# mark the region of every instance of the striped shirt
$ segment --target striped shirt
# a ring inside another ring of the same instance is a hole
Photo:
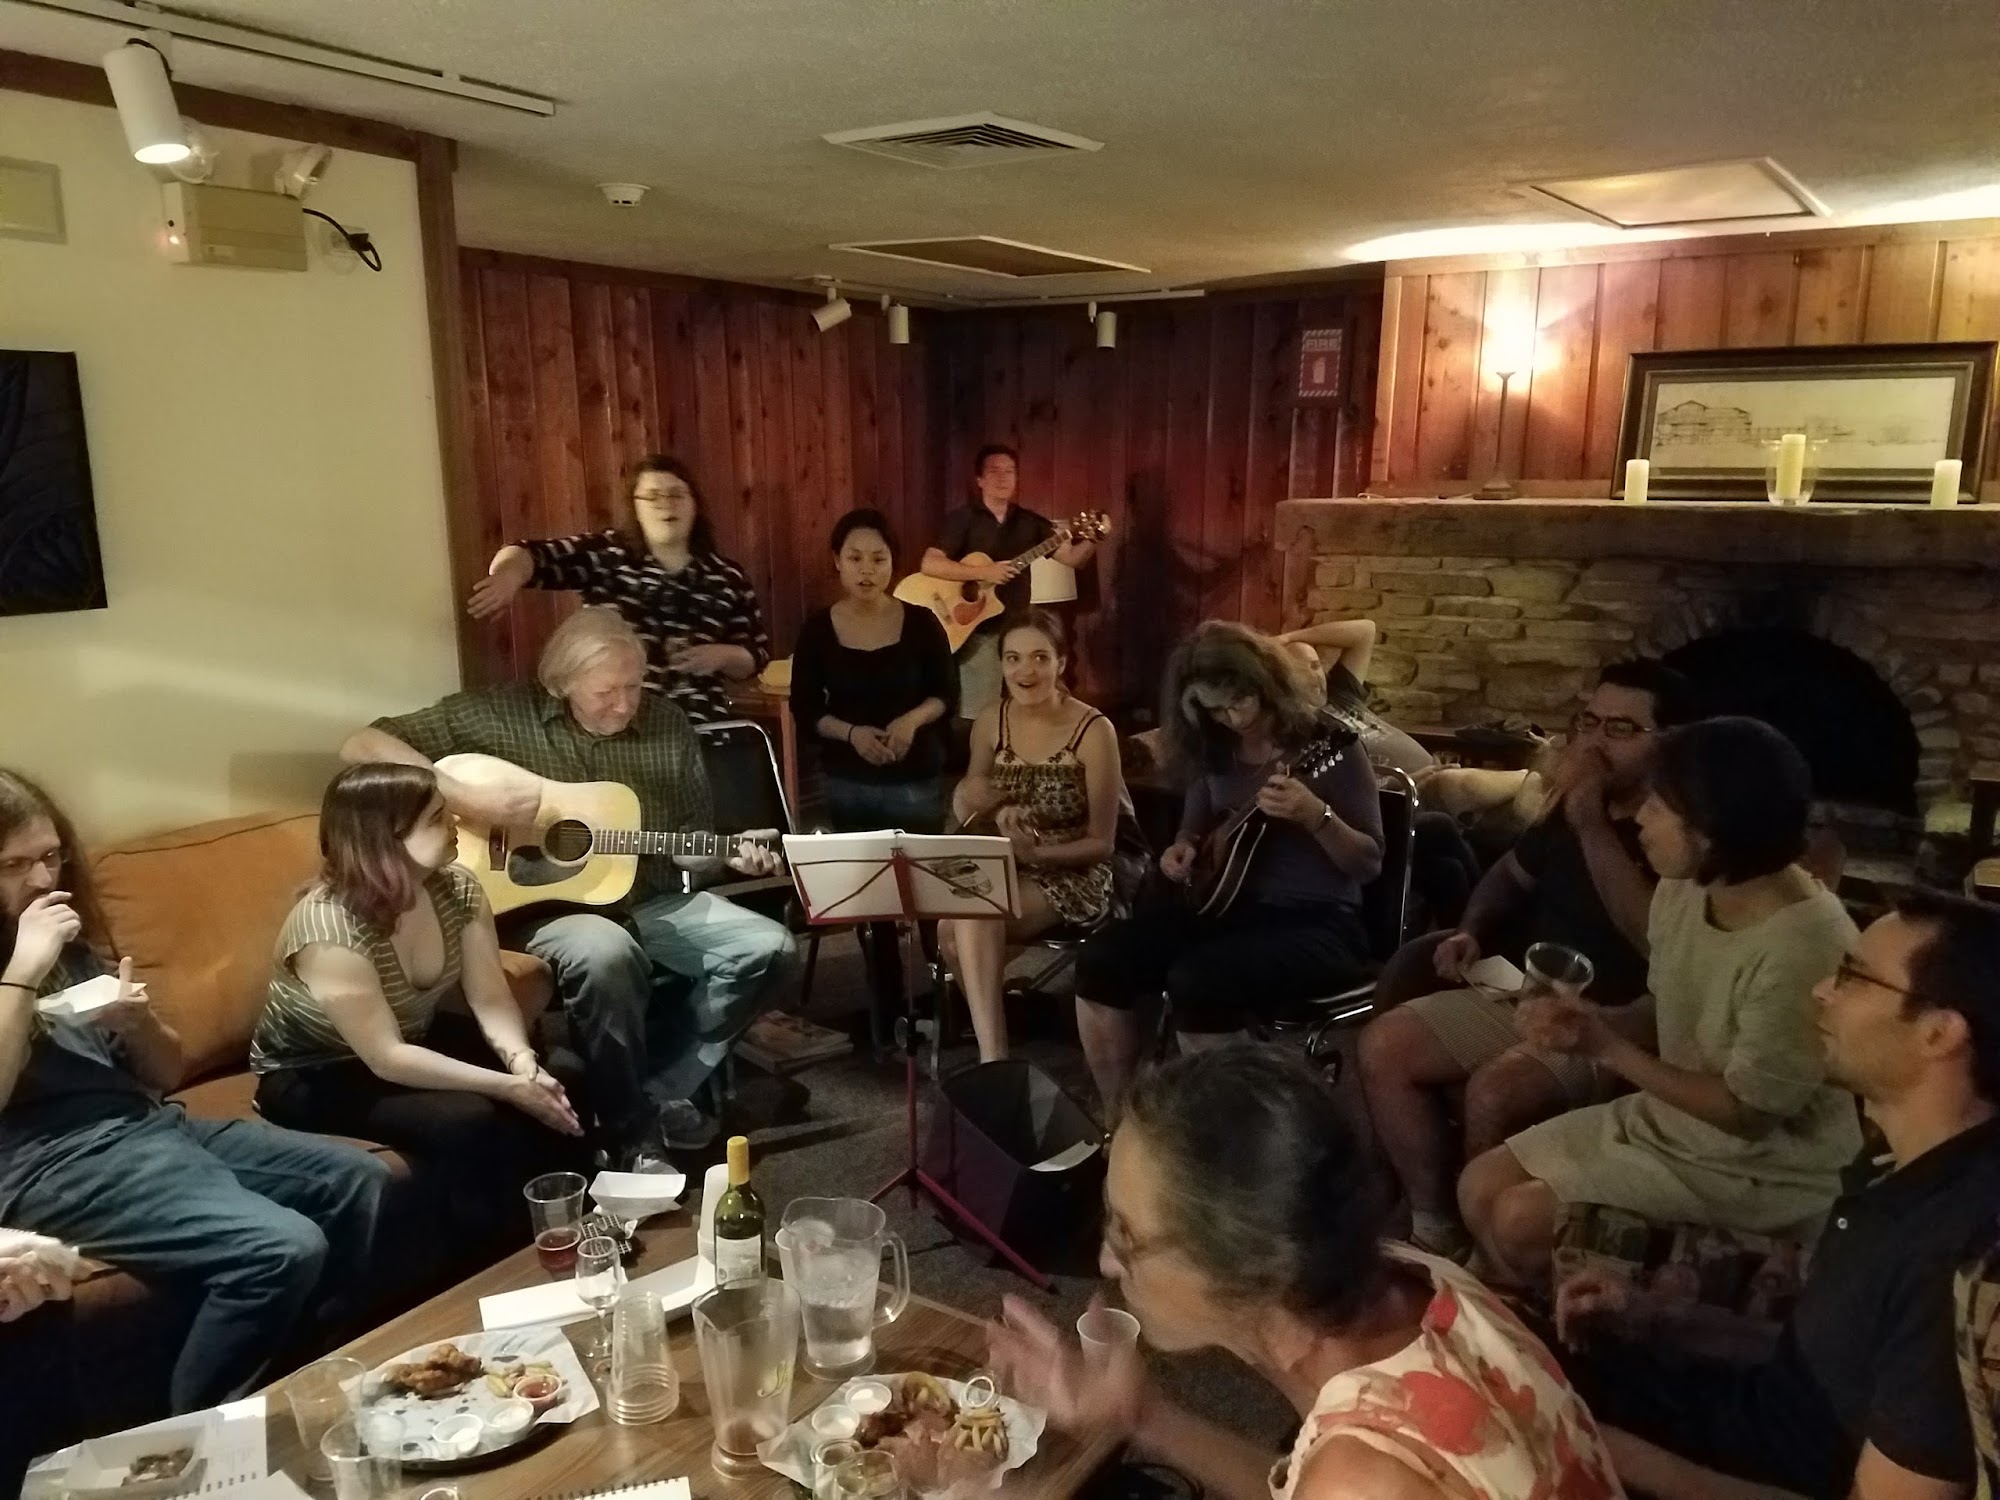
[[[494,756],[548,780],[560,782],[615,782],[631,788],[639,798],[644,829],[657,832],[708,831],[714,826],[712,795],[695,733],[685,714],[659,694],[643,694],[634,722],[615,736],[593,736],[575,723],[565,704],[534,683],[517,682],[456,693],[428,708],[376,720],[372,726],[396,737],[433,761],[458,752]],[[632,900],[681,888],[678,873],[667,856],[642,857]]]
[[[718,554],[695,554],[679,572],[670,571],[648,551],[632,547],[620,533],[613,531],[519,542],[535,563],[529,586],[579,592],[588,604],[612,606],[646,643],[648,687],[667,695],[697,725],[735,717],[727,680],[717,675],[693,676],[671,672],[667,659],[688,645],[723,644],[745,647],[759,672],[770,661],[770,646],[756,593],[745,570]]]
[[[321,1003],[294,969],[294,959],[308,945],[321,944],[356,952],[370,961],[404,1042],[422,1042],[440,1003],[459,987],[462,970],[462,933],[482,909],[483,897],[472,873],[455,863],[429,875],[423,889],[434,906],[443,937],[444,963],[435,981],[420,991],[412,984],[393,945],[390,933],[361,919],[322,886],[315,885],[295,905],[282,927],[273,954],[273,975],[251,1045],[250,1067],[256,1074],[351,1059],[355,1054]]]

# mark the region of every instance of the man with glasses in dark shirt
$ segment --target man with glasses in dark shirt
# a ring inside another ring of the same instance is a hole
[[[1441,1088],[1463,1082],[1463,1148],[1468,1161],[1523,1127],[1595,1099],[1602,1084],[1590,1062],[1536,1049],[1517,1035],[1512,1005],[1468,981],[1467,969],[1486,955],[1502,952],[1518,963],[1528,944],[1551,940],[1584,953],[1595,969],[1590,998],[1603,1005],[1627,1005],[1646,989],[1645,937],[1655,878],[1639,849],[1634,815],[1643,798],[1654,733],[1695,717],[1691,684],[1656,661],[1640,659],[1606,667],[1585,708],[1577,714],[1542,814],[1476,886],[1457,930],[1414,940],[1388,963],[1377,990],[1378,1015],[1359,1036],[1357,1059],[1376,1135],[1409,1198],[1415,1243],[1441,1254],[1460,1254],[1471,1247],[1456,1212],[1454,1153],[1447,1150]]]
[[[1625,1486],[1657,1500],[1759,1500],[1777,1493],[1856,1500],[1955,1500],[1972,1492],[1976,1450],[1956,1358],[1953,1273],[2000,1210],[2000,909],[1925,892],[1869,926],[1836,972],[1816,989],[1831,1078],[1856,1093],[1890,1149],[1886,1168],[1835,1203],[1809,1264],[1797,1304],[1770,1356],[1750,1365],[1676,1356],[1670,1351],[1678,1324],[1700,1310],[1676,1311],[1601,1267],[1566,1277],[1557,1294],[1558,1330],[1573,1348],[1564,1365],[1600,1423]],[[1624,1338],[1596,1338],[1610,1319]]]

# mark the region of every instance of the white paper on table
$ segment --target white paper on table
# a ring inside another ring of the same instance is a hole
[[[492,1330],[540,1324],[567,1324],[596,1316],[595,1310],[583,1303],[572,1281],[565,1280],[480,1298],[479,1305],[483,1329]]]
[[[203,1483],[194,1493],[203,1493],[225,1486],[244,1485],[270,1476],[265,1438],[266,1400],[261,1394],[213,1408],[222,1418],[206,1449]],[[81,1445],[75,1445],[38,1459],[28,1470],[21,1492],[22,1500],[58,1500],[63,1490],[63,1480]],[[182,1414],[129,1430],[144,1432],[185,1424],[188,1415]]]
[[[1521,970],[1503,956],[1493,955],[1466,967],[1464,971],[1465,980],[1479,988],[1504,994],[1514,994],[1524,986],[1525,976]]]
[[[566,1324],[597,1316],[596,1311],[580,1301],[574,1282],[566,1280],[480,1298],[481,1325],[489,1331],[543,1324]],[[664,1314],[670,1318],[683,1311],[715,1285],[713,1265],[696,1256],[630,1280],[626,1286],[653,1293],[660,1301]]]
[[[116,974],[102,974],[36,1000],[36,1008],[41,1013],[73,1020],[83,1019],[117,1000],[119,992],[119,981]]]

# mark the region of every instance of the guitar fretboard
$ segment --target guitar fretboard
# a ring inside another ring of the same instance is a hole
[[[723,857],[730,853],[731,840],[710,832],[659,832],[640,830],[592,830],[592,849],[594,853],[603,854],[708,858]]]

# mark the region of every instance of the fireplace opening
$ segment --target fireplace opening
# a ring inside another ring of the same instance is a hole
[[[1903,814],[1915,813],[1919,750],[1916,733],[1902,701],[1868,662],[1851,652],[1802,629],[1777,626],[1730,628],[1696,639],[1666,654],[1665,662],[1694,681],[1707,713],[1757,717],[1786,733],[1810,763],[1818,800],[1863,805]]]

